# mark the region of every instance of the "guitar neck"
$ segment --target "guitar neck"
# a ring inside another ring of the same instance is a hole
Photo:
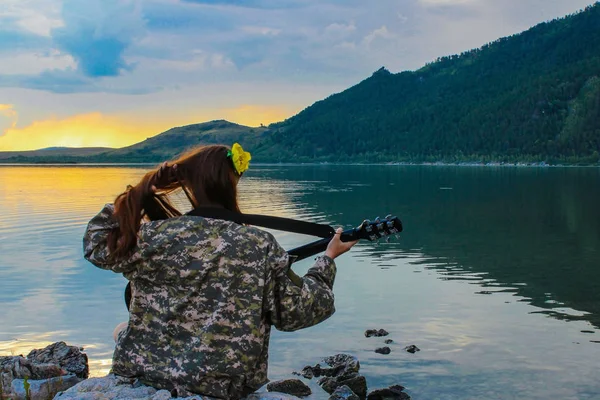
[[[325,251],[329,242],[330,242],[332,237],[329,237],[315,241],[299,247],[289,250],[288,253],[290,256],[291,263],[299,261]],[[355,240],[359,239],[355,228],[348,230],[342,232],[341,237],[341,242],[346,242]]]

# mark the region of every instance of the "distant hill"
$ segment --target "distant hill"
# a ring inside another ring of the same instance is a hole
[[[597,164],[600,159],[600,2],[580,12],[549,22],[542,23],[524,32],[457,55],[442,57],[418,70],[393,74],[383,68],[353,87],[315,103],[295,116],[265,128],[252,128],[221,120],[174,128],[130,147],[86,155],[76,154],[23,156],[0,159],[0,162],[149,162],[160,162],[199,144],[239,142],[252,152],[254,162],[301,162],[322,161],[345,162],[499,161]]]
[[[22,160],[32,158],[42,158],[46,157],[50,158],[70,157],[80,157],[91,156],[113,150],[112,148],[98,147],[80,148],[58,147],[47,148],[38,150],[26,151],[14,151],[0,152],[0,160],[6,160],[10,159],[17,160],[21,159]]]
[[[167,131],[133,145],[119,149],[99,148],[76,149],[70,148],[62,148],[38,150],[29,152],[0,152],[0,163],[18,162],[45,163],[156,163],[176,156],[191,148],[202,144],[229,143],[240,142],[246,148],[259,148],[259,142],[263,140],[267,129],[264,127],[254,128],[241,125],[222,120],[216,120],[208,122],[173,128]]]
[[[173,157],[201,144],[216,144],[221,143],[230,144],[238,142],[247,148],[255,148],[260,141],[264,139],[264,135],[267,130],[265,127],[257,128],[248,127],[223,120],[217,120],[208,122],[173,128],[156,136],[149,138],[142,142],[130,146],[96,155],[87,159],[93,162],[159,162]]]
[[[272,131],[261,153],[275,161],[284,159],[346,161],[461,161],[465,160],[598,162],[600,149],[600,2],[582,12],[536,26],[520,34],[500,39],[481,48],[458,55],[443,57],[419,70],[392,74],[383,68],[356,86],[318,102],[288,120],[271,126]]]

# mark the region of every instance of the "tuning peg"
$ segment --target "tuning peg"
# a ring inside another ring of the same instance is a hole
[[[393,215],[390,214],[386,215],[385,219],[388,220],[389,220],[393,217],[391,216]]]

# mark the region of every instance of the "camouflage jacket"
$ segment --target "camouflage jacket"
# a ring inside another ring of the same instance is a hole
[[[335,313],[332,289],[336,272],[334,260],[325,256],[318,257],[314,265],[302,279],[290,279],[287,253],[268,232],[249,226],[240,225],[233,222],[192,216],[184,216],[142,224],[138,234],[137,246],[128,258],[111,261],[107,247],[107,235],[118,223],[112,218],[113,204],[108,204],[88,224],[83,241],[84,257],[98,267],[123,274],[131,283],[132,293],[128,327],[118,341],[113,357],[113,373],[125,377],[135,378],[154,387],[177,391],[178,396],[200,394],[226,399],[238,399],[267,383],[268,348],[271,325],[282,331],[291,331],[315,325]]]

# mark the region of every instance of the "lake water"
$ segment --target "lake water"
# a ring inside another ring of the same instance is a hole
[[[284,216],[350,227],[365,219],[394,214],[401,218],[405,228],[399,240],[377,244],[362,241],[351,252],[339,258],[335,289],[337,313],[316,327],[292,333],[274,332],[270,350],[270,379],[285,378],[328,355],[346,351],[359,358],[370,389],[401,383],[414,399],[600,399],[600,168],[549,168],[386,166],[254,166],[241,181],[240,196],[242,211]],[[21,354],[59,340],[86,348],[93,376],[108,373],[113,346],[112,329],[127,317],[122,295],[126,282],[121,275],[97,269],[82,258],[81,240],[87,222],[108,202],[145,173],[144,167],[98,166],[31,167],[0,166],[0,355]],[[375,354],[374,349],[383,345],[384,338],[364,338],[365,329],[385,328],[393,341],[391,355]],[[274,232],[285,249],[304,244],[313,238],[286,233]],[[315,400],[328,398],[311,380]],[[295,265],[296,272],[304,273],[310,265],[309,259]],[[412,355],[402,348],[415,343],[422,350]]]

